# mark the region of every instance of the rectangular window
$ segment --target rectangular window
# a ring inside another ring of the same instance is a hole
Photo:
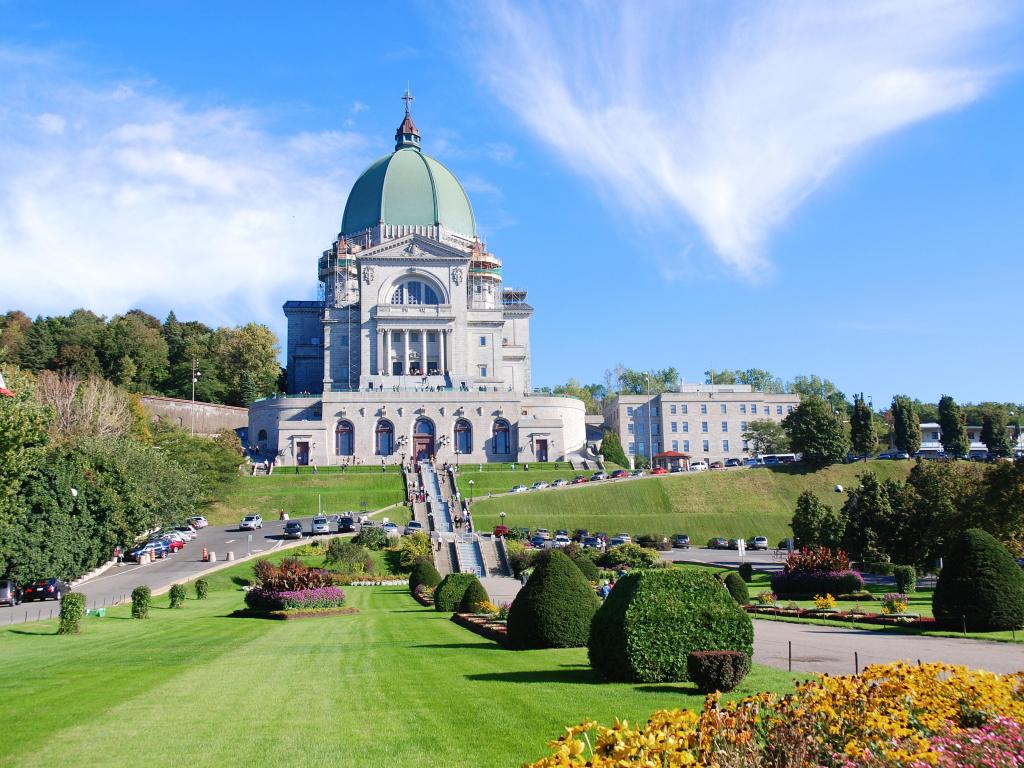
[[[487,337],[485,336],[480,336],[479,339],[479,346],[484,347],[487,345]]]
[[[758,413],[757,404],[751,404],[751,414],[755,414],[756,415]]]
[[[675,404],[670,405],[670,413],[674,416],[677,412],[677,408]]]
[[[708,427],[708,422],[704,421],[705,422],[701,422],[701,431],[705,433],[709,432]]]
[[[630,422],[627,426],[628,433],[630,434],[634,434],[634,424]]]
[[[746,414],[747,412],[747,408],[746,404],[740,404],[740,413],[742,414]]]
[[[677,422],[673,421],[672,423],[671,421],[671,432],[675,433],[675,432],[679,431],[677,429]]]
[[[646,455],[645,452],[645,444],[646,443],[641,442],[637,443],[637,449],[640,454]]]
[[[409,338],[409,342],[411,343],[420,341],[420,335],[418,331],[412,331],[408,333]]]
[[[729,450],[729,441],[727,440],[723,440],[722,443],[722,448],[723,452],[728,452]]]
[[[932,431],[931,435],[931,439],[934,441],[938,441],[940,439],[939,436],[939,432],[937,431]]]
[[[685,452],[689,452],[690,448],[689,440],[684,440],[683,443],[683,451]]]
[[[723,403],[720,407],[721,409],[721,413],[723,414],[727,414],[727,404]]]
[[[741,421],[740,424],[741,432],[746,432],[748,429],[748,422],[746,421]]]
[[[653,453],[657,454],[660,450],[660,444],[657,440],[652,443]]]
[[[627,416],[629,417],[633,417],[634,413],[634,411],[633,407],[627,407]]]
[[[655,423],[651,425],[651,430],[652,434],[659,434],[659,424]]]
[[[707,440],[703,440],[702,443],[702,447],[704,452],[709,452],[709,441]]]
[[[749,450],[749,441],[743,439],[742,444],[742,449],[745,453]]]
[[[652,416],[657,417],[658,415],[658,410],[657,406],[651,406],[651,408]]]
[[[791,415],[794,411],[794,406],[792,405],[788,405],[787,408],[787,413]]]
[[[700,407],[700,410],[701,414],[707,414],[708,410],[707,409],[707,404],[702,403]]]
[[[677,440],[673,440],[671,444],[672,446],[672,450],[674,451],[678,451],[679,449],[678,442]]]
[[[721,430],[724,434],[728,432],[728,422],[726,421],[722,421],[721,424]]]
[[[682,404],[681,407],[681,413],[683,414],[687,414],[688,412],[688,405],[686,404]]]
[[[427,335],[428,342],[432,343],[436,343],[437,341],[437,332],[428,332],[428,337]]]
[[[682,423],[683,427],[683,431],[684,433],[688,433],[689,429],[688,430],[689,425],[687,421]]]
[[[628,445],[628,450],[629,454],[634,455],[636,454],[636,446],[635,442],[630,442]]]
[[[480,366],[479,367],[480,377],[486,378],[487,376],[487,366],[483,365],[482,365]]]
[[[780,415],[780,417],[783,413],[783,409],[781,405],[777,405],[776,408],[776,415]]]

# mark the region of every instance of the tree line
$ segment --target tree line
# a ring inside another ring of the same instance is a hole
[[[250,323],[236,327],[211,327],[197,321],[180,322],[172,311],[163,322],[138,308],[109,319],[82,308],[65,315],[30,318],[17,309],[0,316],[0,361],[34,372],[47,370],[71,374],[86,379],[100,375],[129,392],[191,398],[194,360],[198,365],[196,399],[206,402],[248,406],[254,399],[277,392],[282,374],[278,361],[279,347],[277,336],[266,326]]]

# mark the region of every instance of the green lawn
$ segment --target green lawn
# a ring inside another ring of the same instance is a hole
[[[521,465],[517,465],[517,471],[510,471],[507,465],[500,465],[501,469],[493,469],[488,465],[484,465],[484,471],[480,472],[477,465],[461,465],[457,479],[458,487],[463,496],[468,499],[471,495],[469,481],[473,480],[472,495],[475,500],[484,499],[489,494],[508,493],[513,486],[521,484],[529,486],[538,481],[543,480],[549,482],[559,479],[570,481],[579,474],[590,476],[592,472],[575,472],[567,463],[558,466],[533,464],[528,471],[524,471]]]
[[[657,708],[701,706],[690,685],[599,684],[591,674],[584,649],[509,652],[451,623],[446,615],[419,607],[402,588],[349,588],[350,604],[360,609],[355,615],[291,622],[230,618],[229,613],[242,605],[242,594],[232,579],[249,576],[251,565],[242,564],[211,576],[210,600],[188,600],[183,610],[168,610],[166,598],[158,598],[149,621],[130,620],[127,608],[116,608],[107,617],[86,619],[82,636],[54,636],[55,620],[0,631],[0,722],[4,723],[0,749],[0,766],[107,766],[120,763],[153,766],[439,766],[515,766],[546,753],[545,742],[559,735],[563,726],[590,716],[607,723],[617,716],[640,721]],[[746,695],[759,690],[788,690],[795,676],[757,666],[734,695]]]
[[[812,473],[797,467],[742,469],[686,475],[672,475],[540,491],[482,500],[480,485],[475,486],[477,500],[472,513],[479,529],[485,530],[499,523],[499,512],[507,512],[506,525],[513,526],[600,530],[612,534],[618,532],[664,534],[686,533],[700,546],[713,536],[738,537],[766,535],[772,545],[790,535],[789,523],[798,497],[803,490],[813,490],[825,501],[838,508],[846,497],[833,491],[836,483],[846,487],[857,483],[857,477],[869,469],[883,478],[906,478],[911,462],[873,461],[864,464],[838,465]],[[498,490],[506,490],[518,481],[529,485],[535,480],[533,467],[529,473],[519,473]]]
[[[319,496],[325,512],[333,514],[348,511],[360,512],[362,502],[366,502],[368,510],[376,509],[404,500],[404,487],[401,475],[395,467],[383,474],[379,468],[362,467],[355,471],[338,472],[322,470],[315,476],[306,468],[297,476],[292,468],[278,468],[271,476],[245,477],[233,486],[224,500],[213,506],[206,514],[213,523],[230,523],[249,513],[257,513],[268,519],[276,519],[282,510],[293,516],[308,516],[316,513]]]

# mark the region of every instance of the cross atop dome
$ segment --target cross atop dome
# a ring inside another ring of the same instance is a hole
[[[411,147],[418,150],[420,146],[420,134],[412,120],[411,115],[411,102],[415,99],[408,86],[402,98],[405,103],[405,113],[403,121],[397,130],[395,135],[396,145],[395,147],[396,151],[406,147]]]

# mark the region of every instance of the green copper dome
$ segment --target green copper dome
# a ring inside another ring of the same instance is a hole
[[[376,161],[361,175],[352,188],[345,207],[341,231],[343,235],[350,236],[382,222],[389,225],[424,226],[442,225],[449,231],[471,238],[476,237],[475,221],[468,197],[455,176],[439,162],[422,154],[419,149],[419,135],[408,114],[396,134],[396,151]]]

